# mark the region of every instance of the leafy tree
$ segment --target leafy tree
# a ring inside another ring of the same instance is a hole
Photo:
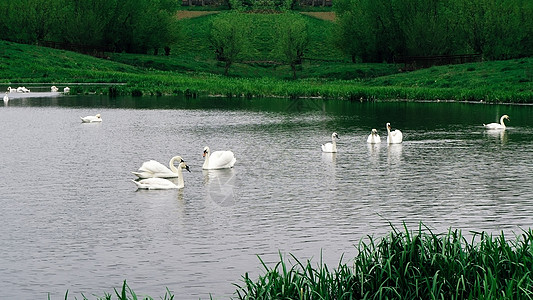
[[[228,75],[229,67],[235,62],[246,46],[247,42],[247,28],[246,23],[242,21],[243,19],[239,17],[239,13],[233,12],[232,13],[224,14],[215,17],[211,25],[209,41],[214,50],[216,59],[224,63],[224,74]]]
[[[274,50],[282,59],[286,63],[290,66],[293,74],[293,78],[296,78],[296,67],[301,64],[308,47],[309,42],[308,29],[308,25],[305,19],[300,15],[292,13],[285,13],[279,18],[273,39],[276,43]]]

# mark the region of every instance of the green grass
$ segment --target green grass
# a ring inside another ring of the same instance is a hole
[[[107,86],[71,86],[73,93],[91,93],[149,95],[179,94],[196,95],[220,95],[232,97],[312,97],[337,98],[360,101],[387,100],[444,100],[533,103],[533,57],[504,61],[490,61],[459,65],[441,66],[410,72],[401,72],[402,65],[386,64],[354,64],[335,48],[330,36],[334,26],[332,22],[308,16],[310,45],[306,58],[297,73],[298,79],[292,80],[290,66],[261,62],[279,60],[272,53],[273,42],[271,32],[277,15],[243,14],[253,26],[252,35],[253,51],[246,51],[238,62],[232,65],[228,77],[222,76],[224,68],[215,58],[208,41],[210,21],[218,14],[212,14],[199,17],[180,20],[182,32],[180,41],[172,46],[170,56],[108,53],[108,59],[101,59],[66,51],[0,41],[0,83],[11,85],[37,83],[107,83]]]
[[[483,233],[475,233],[469,241],[457,230],[450,230],[443,234],[435,234],[421,224],[417,231],[399,231],[393,227],[390,235],[378,241],[370,237],[358,245],[358,253],[351,265],[339,263],[337,269],[331,270],[321,262],[314,268],[309,260],[304,264],[292,255],[294,261],[291,265],[280,256],[280,260],[273,268],[269,267],[261,260],[266,273],[253,280],[245,273],[241,285],[237,285],[238,299],[531,299],[533,295],[533,230],[525,231],[514,240],[507,241],[503,233],[496,237]]]

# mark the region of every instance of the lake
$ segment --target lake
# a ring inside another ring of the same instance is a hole
[[[533,224],[533,106],[438,102],[355,102],[336,100],[249,99],[161,97],[117,97],[89,95],[46,98],[14,99],[0,109],[0,200],[2,225],[0,229],[0,282],[1,298],[11,299],[63,299],[68,289],[70,298],[85,296],[91,299],[120,288],[125,279],[138,296],[148,295],[156,299],[164,295],[167,288],[180,299],[229,299],[247,271],[253,279],[264,273],[258,255],[270,265],[292,254],[304,262],[309,258],[314,266],[322,260],[332,270],[342,258],[347,264],[356,254],[356,245],[368,235],[379,239],[391,231],[390,223],[402,231],[403,223],[415,231],[421,221],[436,234],[458,228],[466,235],[473,231],[485,231],[498,235],[502,232],[512,239]],[[165,164],[175,155],[181,155],[192,170],[184,173],[185,188],[180,190],[136,190],[133,173],[145,161],[153,159]],[[232,170],[202,171],[204,145],[216,150],[232,150],[238,160]],[[386,122],[403,131],[404,143],[390,146],[386,143]],[[489,132],[483,128],[482,123],[497,122],[502,114],[510,115],[507,131]],[[331,141],[332,132],[338,132],[337,154],[321,153],[321,144]],[[365,140],[373,127],[377,129],[383,141],[380,145],[368,145]],[[103,123],[82,124],[79,116],[101,114]]]

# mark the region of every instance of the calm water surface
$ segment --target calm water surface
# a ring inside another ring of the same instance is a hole
[[[438,233],[453,227],[467,233],[471,231],[518,233],[533,224],[533,107],[458,103],[355,103],[340,101],[269,99],[185,99],[172,97],[114,98],[95,96],[66,97],[13,100],[0,109],[0,216],[2,223],[0,230],[0,290],[4,299],[48,299],[63,299],[66,291],[73,297],[103,295],[121,287],[124,279],[138,295],[162,296],[168,288],[180,299],[229,299],[246,271],[253,277],[263,274],[257,254],[268,263],[278,262],[279,253],[318,263],[321,257],[333,269],[343,255],[346,262],[356,254],[355,245],[366,236],[382,237],[390,231],[389,222],[400,227],[403,221],[413,230],[421,221]],[[193,172],[184,174],[185,188],[181,190],[137,191],[131,174],[146,160],[154,159],[166,164],[173,155],[182,155]],[[202,150],[207,144],[213,150],[232,150],[238,158],[234,170],[202,171]],[[404,144],[367,146],[366,137],[374,127],[385,141],[385,122],[404,131]],[[480,124],[497,121],[502,114],[510,115],[509,128],[503,132],[487,132]],[[330,141],[333,130],[339,133],[338,154],[322,154],[320,144]],[[81,124],[79,117],[100,113],[104,121],[100,124]]]

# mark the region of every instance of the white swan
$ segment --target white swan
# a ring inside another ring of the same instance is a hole
[[[70,88],[69,87],[65,87],[63,91],[65,93],[69,93],[70,92]]]
[[[483,124],[485,128],[490,130],[499,129],[506,129],[506,124],[505,126],[504,120],[510,120],[508,115],[503,115],[500,119],[500,123],[495,123]]]
[[[338,152],[337,151],[336,142],[336,138],[340,139],[337,133],[333,131],[332,136],[332,142],[330,143],[322,144],[321,147],[323,152],[334,153]]]
[[[58,92],[58,88],[56,86],[52,86],[51,88],[51,92]]]
[[[142,179],[147,178],[151,178],[155,177],[160,178],[173,178],[178,177],[179,170],[173,165],[177,160],[179,163],[184,162],[181,156],[173,156],[169,162],[170,169],[158,162],[154,160],[144,162],[137,172],[132,172],[133,174]],[[190,171],[188,166],[186,166],[186,170]]]
[[[3,98],[3,101],[6,103],[9,101],[8,92],[6,92]]]
[[[372,144],[377,143],[381,143],[381,140],[379,135],[378,134],[376,129],[372,129],[371,133],[368,137],[367,139],[367,143],[371,143]]]
[[[403,139],[403,135],[401,131],[397,129],[391,132],[391,127],[390,123],[386,123],[387,133],[388,133],[387,138],[387,143],[390,144],[397,144],[402,143]]]
[[[97,115],[93,116],[80,117],[82,121],[82,123],[89,123],[98,122],[102,122],[102,119],[100,114],[95,114]]]
[[[7,88],[7,89],[9,93],[17,92],[17,90],[10,87]]]
[[[171,181],[167,179],[161,178],[150,178],[142,179],[137,181],[131,180],[137,185],[138,189],[146,189],[150,190],[161,189],[180,189],[184,187],[184,181],[182,172],[182,168],[190,171],[188,166],[182,159],[177,169],[178,177],[178,181],[177,185]]]
[[[210,149],[207,145],[203,152],[203,157],[206,157],[202,168],[205,170],[219,169],[230,168],[234,166],[236,159],[232,151],[216,151],[211,154]]]
[[[30,91],[30,90],[24,87],[18,87],[17,90],[17,92],[22,93],[29,93]]]

